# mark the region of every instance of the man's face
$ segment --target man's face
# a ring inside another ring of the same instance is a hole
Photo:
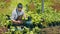
[[[18,11],[21,11],[22,9],[23,8],[18,8]]]

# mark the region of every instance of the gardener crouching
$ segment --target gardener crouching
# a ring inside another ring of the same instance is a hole
[[[11,18],[12,22],[12,25],[15,26],[20,26],[21,25],[23,21],[22,22],[22,17],[26,18],[26,14],[25,16],[23,9],[23,6],[20,2],[17,6],[17,8],[13,10]],[[17,17],[21,16],[20,17],[20,18]],[[17,21],[17,19],[18,19],[18,20]]]

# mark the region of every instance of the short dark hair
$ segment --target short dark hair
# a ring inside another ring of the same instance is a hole
[[[18,3],[17,8],[23,8],[23,7],[22,3]]]

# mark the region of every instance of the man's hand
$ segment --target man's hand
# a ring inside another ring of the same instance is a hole
[[[13,23],[20,24],[22,22],[20,21],[12,20]]]
[[[22,21],[17,21],[18,24],[22,23],[20,22]]]

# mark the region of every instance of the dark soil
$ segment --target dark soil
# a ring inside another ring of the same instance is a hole
[[[44,28],[41,30],[42,34],[60,34],[60,26],[54,26],[56,27],[52,27]]]
[[[51,0],[53,4],[51,7],[55,10],[56,9],[58,11],[60,11],[60,1],[58,0]]]
[[[0,34],[7,32],[7,28],[5,27],[0,27]]]

